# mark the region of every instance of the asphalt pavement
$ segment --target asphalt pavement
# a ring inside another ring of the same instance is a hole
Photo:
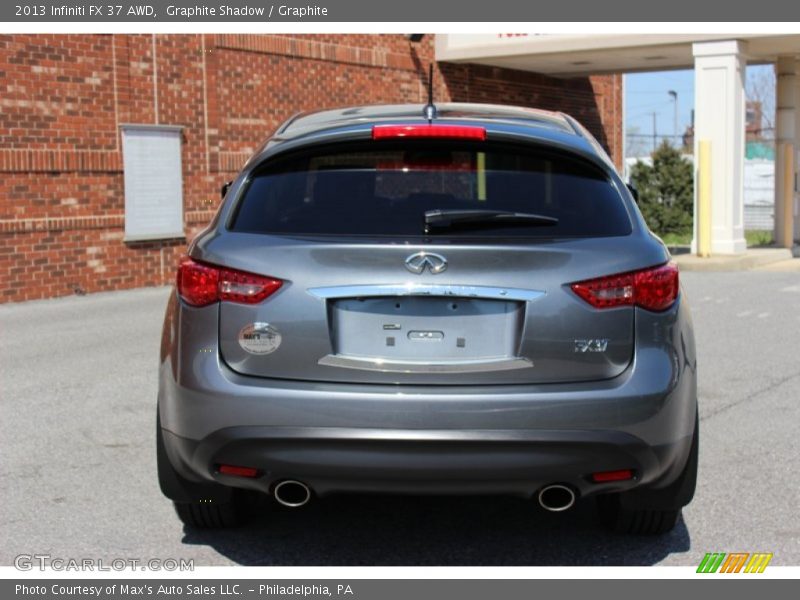
[[[610,534],[596,522],[593,503],[585,503],[564,514],[547,514],[525,500],[510,498],[430,498],[367,496],[331,496],[297,510],[269,507],[247,528],[207,533],[184,528],[157,488],[154,445],[156,378],[160,330],[168,289],[145,289],[0,306],[0,440],[0,565],[10,565],[19,554],[44,554],[64,558],[122,559],[191,558],[197,565],[697,565],[706,552],[773,552],[773,565],[800,565],[800,480],[796,472],[800,447],[800,275],[796,272],[682,273],[685,292],[693,309],[699,352],[701,438],[699,483],[696,497],[673,532],[657,538]]]

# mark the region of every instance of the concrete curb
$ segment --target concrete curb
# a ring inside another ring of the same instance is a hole
[[[748,249],[745,253],[734,255],[717,255],[706,258],[701,258],[693,254],[678,254],[672,257],[682,271],[739,271],[756,269],[774,263],[789,260],[793,258],[792,250],[784,248],[760,248],[756,249]]]

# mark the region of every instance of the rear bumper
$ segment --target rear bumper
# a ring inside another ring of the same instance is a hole
[[[406,386],[302,382],[248,377],[235,373],[219,359],[215,318],[192,319],[192,327],[180,330],[180,314],[168,315],[160,370],[159,407],[167,455],[177,471],[188,480],[269,491],[279,479],[302,479],[318,494],[340,491],[431,493],[503,493],[529,495],[550,482],[568,483],[582,495],[644,486],[655,488],[668,485],[680,474],[688,456],[696,415],[696,362],[690,321],[681,302],[668,314],[638,314],[636,330],[657,332],[651,342],[639,340],[636,356],[624,373],[613,379],[595,382],[514,386]],[[591,472],[633,468],[635,480],[604,485],[590,482]],[[219,463],[259,468],[259,476],[252,479],[222,475],[216,471]]]
[[[347,491],[428,494],[509,494],[530,497],[548,483],[568,484],[581,496],[633,488],[664,472],[664,466],[684,461],[690,439],[666,446],[652,447],[634,436],[616,431],[424,431],[249,427],[245,426],[221,430],[199,442],[163,432],[171,459],[183,474],[203,475],[205,479],[228,486],[252,489],[268,494],[277,482],[288,479],[304,481],[317,495]],[[591,481],[590,473],[630,467],[636,476],[630,481],[597,484]],[[217,473],[219,464],[254,466],[260,470],[256,478],[244,478]]]

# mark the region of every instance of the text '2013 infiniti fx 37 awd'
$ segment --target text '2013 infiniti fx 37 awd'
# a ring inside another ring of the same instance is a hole
[[[184,523],[199,527],[229,526],[242,521],[246,499],[260,492],[289,507],[335,492],[519,495],[551,511],[563,511],[584,498],[596,497],[601,516],[617,530],[642,533],[668,532],[695,491],[698,444],[695,347],[690,315],[667,249],[648,229],[631,194],[598,142],[569,115],[528,109],[472,104],[441,104],[434,111],[414,105],[360,107],[305,114],[287,121],[262,145],[230,186],[213,222],[192,243],[180,266],[165,318],[161,351],[157,431],[159,483]]]

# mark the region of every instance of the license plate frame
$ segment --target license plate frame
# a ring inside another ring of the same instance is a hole
[[[419,364],[474,364],[482,361],[493,362],[517,359],[524,321],[524,302],[513,300],[450,297],[389,296],[362,298],[341,298],[330,301],[329,314],[334,356],[369,360],[378,363]]]

